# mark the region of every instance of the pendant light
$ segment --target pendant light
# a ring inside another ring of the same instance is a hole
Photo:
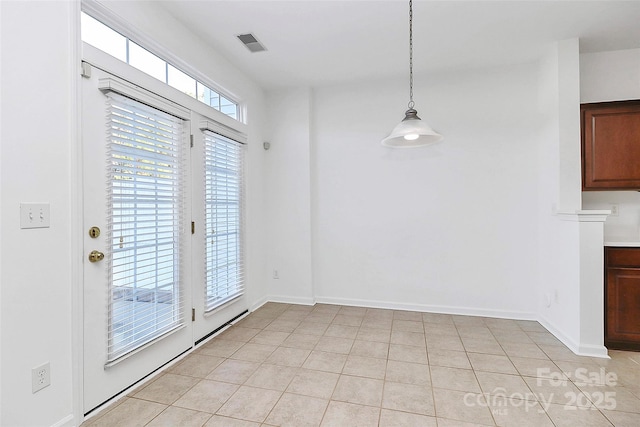
[[[414,108],[415,104],[413,100],[413,13],[412,0],[409,0],[409,59],[410,81],[409,88],[410,100],[408,104],[408,109],[405,113],[405,118],[394,128],[389,136],[382,140],[382,145],[397,148],[405,148],[418,147],[432,144],[440,141],[444,138],[432,129],[429,125],[418,117],[417,112]]]

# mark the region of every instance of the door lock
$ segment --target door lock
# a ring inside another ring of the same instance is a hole
[[[92,250],[88,257],[88,258],[90,262],[94,263],[100,261],[101,261],[104,259],[104,255],[103,253],[96,250]]]
[[[99,227],[94,226],[89,229],[89,233],[90,237],[95,238],[99,237],[101,232]]]

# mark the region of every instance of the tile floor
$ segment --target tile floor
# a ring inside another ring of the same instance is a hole
[[[268,303],[196,350],[181,361],[85,422],[82,426],[239,426],[336,426],[340,427],[383,426],[544,426],[640,426],[640,353],[612,351],[610,360],[576,356],[536,322],[375,309],[320,304],[309,306]]]

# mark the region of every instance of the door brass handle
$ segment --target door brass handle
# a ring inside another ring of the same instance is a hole
[[[96,250],[92,250],[88,257],[88,258],[90,262],[94,263],[100,261],[104,259],[104,255],[103,253]]]

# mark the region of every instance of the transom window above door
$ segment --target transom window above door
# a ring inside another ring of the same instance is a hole
[[[236,120],[240,121],[240,114],[239,104],[211,88],[204,83],[194,78],[138,44],[84,12],[81,13],[81,37],[83,41],[159,80],[176,89],[194,98]]]

